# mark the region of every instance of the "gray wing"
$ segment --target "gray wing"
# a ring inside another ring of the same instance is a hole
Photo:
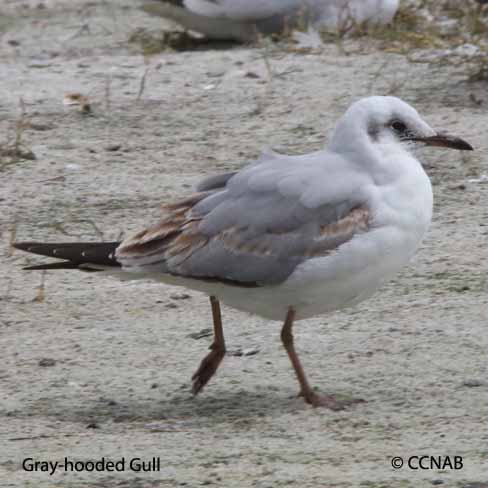
[[[221,189],[225,187],[229,179],[233,177],[237,172],[230,172],[226,173],[212,176],[206,178],[200,182],[194,187],[197,192],[203,192]]]
[[[224,189],[230,179],[238,173],[238,171],[231,172],[208,176],[200,181],[195,187],[195,192],[205,192],[213,190]],[[246,168],[249,169],[253,166],[263,163],[279,159],[279,158],[286,159],[286,155],[281,154],[274,151],[269,147],[267,146],[262,149],[260,155]]]
[[[299,264],[314,257],[327,255],[358,234],[368,230],[371,218],[370,211],[359,198],[359,193],[337,192],[333,201],[316,197],[318,176],[314,168],[298,168],[294,164],[264,165],[250,167],[226,179],[225,186],[210,184],[200,186],[208,189],[179,202],[165,206],[163,219],[157,224],[125,240],[116,251],[116,257],[125,269],[135,268],[139,271],[157,271],[181,276],[230,282],[244,286],[254,286],[276,284],[285,280]]]

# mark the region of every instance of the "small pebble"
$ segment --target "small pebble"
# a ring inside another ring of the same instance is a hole
[[[38,365],[42,367],[51,367],[55,365],[56,364],[56,360],[51,358],[41,358],[43,359],[39,360]]]
[[[247,71],[244,75],[244,77],[253,79],[257,79],[261,77],[256,73],[251,71]]]
[[[42,60],[32,60],[28,65],[29,68],[36,68],[40,69],[47,68],[52,66],[52,64],[50,61]]]
[[[451,190],[466,190],[466,184],[462,183],[454,185],[453,185],[449,187]]]
[[[65,170],[70,171],[77,171],[81,169],[80,165],[73,163],[69,163],[65,165]]]
[[[485,386],[486,382],[485,384],[483,381],[476,379],[470,379],[463,381],[462,386],[470,387],[471,388]]]
[[[231,356],[235,357],[250,356],[260,353],[258,348],[251,348],[243,349],[239,348],[234,350],[228,351],[228,355]]]
[[[216,71],[212,72],[208,72],[205,74],[209,77],[214,78],[219,78],[223,76],[224,76],[225,72],[223,71]]]
[[[191,298],[191,295],[184,293],[173,293],[168,297],[174,300],[183,300]]]
[[[259,349],[257,348],[248,348],[243,350],[243,355],[246,356],[250,356],[255,355],[259,353]]]
[[[206,328],[199,331],[200,332],[192,333],[188,334],[187,337],[197,340],[203,338],[211,336],[213,335],[212,329],[208,328]]]
[[[121,144],[111,144],[105,147],[106,151],[109,151],[113,152],[117,151],[121,148]]]

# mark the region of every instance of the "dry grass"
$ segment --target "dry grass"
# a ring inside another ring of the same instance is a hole
[[[129,36],[128,43],[134,45],[139,52],[145,57],[147,57],[158,54],[162,52],[174,50],[179,51],[191,50],[199,47],[203,44],[207,44],[209,42],[202,38],[197,38],[192,36],[186,32],[182,31],[159,31],[155,32],[149,31],[143,28],[138,28]]]
[[[335,43],[340,51],[347,54],[348,51],[361,52],[381,51],[407,55],[411,61],[424,62],[440,65],[458,66],[467,79],[474,81],[488,80],[488,5],[482,6],[474,0],[467,0],[463,2],[456,0],[405,0],[400,3],[400,7],[392,24],[385,26],[356,25],[351,18],[344,27],[335,32],[321,32],[323,43]],[[299,50],[293,43],[288,32],[281,36],[272,36],[274,41],[288,52],[303,52],[310,53],[314,50]]]
[[[37,291],[35,296],[32,301],[38,303],[42,303],[45,299],[45,281],[46,271],[42,271],[41,274],[41,280],[39,286],[37,287]]]
[[[421,62],[425,58],[430,63],[456,65],[460,66],[469,79],[475,81],[488,80],[488,6],[481,6],[474,0],[461,1],[455,0],[403,0],[392,24],[384,26],[358,25],[351,18],[344,27],[335,32],[321,32],[323,43],[335,43],[340,51],[345,53],[349,51],[362,52],[381,51],[406,55],[413,61]],[[274,35],[274,40],[286,46],[285,50],[289,52],[311,52],[311,50],[298,50],[286,35],[278,37]],[[413,56],[413,54],[425,54],[425,56]],[[470,49],[463,50],[462,46],[468,46]]]
[[[0,172],[8,166],[16,163],[22,160],[35,160],[36,157],[32,150],[26,145],[24,138],[24,133],[26,129],[30,127],[31,123],[25,111],[25,107],[22,99],[20,99],[20,116],[14,123],[13,130],[8,131],[6,141],[0,144]]]
[[[366,29],[360,27],[354,30],[353,36],[360,38],[365,35],[377,41],[382,50],[410,55],[416,51],[424,50],[438,53],[438,56],[428,57],[429,63],[459,65],[471,80],[488,80],[488,6],[482,7],[474,0],[462,2],[447,0],[442,1],[426,0],[413,0],[408,3],[403,3],[392,25]],[[463,52],[461,46],[470,46],[471,53]]]

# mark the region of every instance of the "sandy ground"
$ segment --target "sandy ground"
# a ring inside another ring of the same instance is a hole
[[[488,486],[488,345],[487,254],[488,185],[471,181],[487,172],[487,83],[469,84],[451,69],[411,63],[403,56],[359,48],[367,39],[348,43],[348,56],[329,43],[320,54],[296,54],[276,47],[163,53],[151,57],[143,94],[137,99],[146,65],[142,56],[128,47],[127,39],[136,27],[157,28],[163,23],[139,11],[132,1],[50,1],[40,10],[34,2],[5,0],[1,6],[0,125],[2,140],[13,136],[22,98],[29,127],[22,132],[22,141],[38,157],[0,168],[1,281],[0,286],[0,395],[0,487],[171,487],[176,486],[265,487],[447,487],[480,488]],[[186,192],[203,175],[241,167],[266,144],[288,152],[304,152],[319,148],[346,107],[356,98],[375,93],[392,93],[412,103],[432,125],[465,137],[478,149],[473,154],[431,150],[425,156],[434,185],[436,203],[432,230],[411,265],[372,299],[351,310],[301,322],[296,329],[298,347],[313,383],[326,391],[365,398],[368,402],[342,412],[312,409],[296,398],[297,384],[279,340],[279,324],[223,308],[230,354],[204,394],[194,399],[189,392],[190,378],[211,340],[193,335],[211,326],[208,299],[196,293],[149,283],[124,283],[74,272],[51,272],[45,275],[44,299],[39,299],[40,273],[20,270],[35,259],[8,247],[15,231],[18,239],[77,240],[115,239],[156,219],[160,202]],[[65,456],[74,461],[160,457],[160,471],[150,473],[126,472],[25,472],[22,460],[61,461]],[[463,469],[392,469],[392,456],[463,456]],[[61,105],[65,92],[86,93],[92,104],[91,116]],[[271,80],[263,57],[267,58],[273,74]],[[237,356],[239,350],[254,354]]]

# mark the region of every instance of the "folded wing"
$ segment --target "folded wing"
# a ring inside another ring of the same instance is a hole
[[[327,182],[327,169],[319,165],[298,168],[299,160],[287,157],[282,161],[273,160],[268,164],[254,165],[224,180],[226,186],[200,185],[209,190],[196,193],[189,198],[163,207],[163,218],[155,225],[138,233],[122,242],[116,252],[116,258],[126,271],[168,273],[179,276],[234,283],[243,286],[254,286],[278,284],[286,279],[300,263],[313,258],[327,255],[369,228],[371,221],[370,209],[365,206],[359,192],[351,192],[349,186],[358,182],[351,181],[340,191],[341,182]],[[329,178],[335,178],[332,170]],[[323,187],[324,195],[319,190]]]

